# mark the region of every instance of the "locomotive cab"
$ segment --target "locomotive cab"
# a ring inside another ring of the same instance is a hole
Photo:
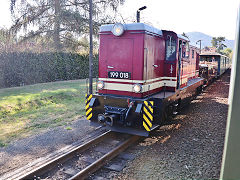
[[[197,48],[188,46],[188,39],[182,37],[171,31],[163,31],[143,23],[123,24],[116,24],[104,25],[100,27],[99,69],[99,77],[97,85],[98,90],[96,94],[86,96],[86,111],[87,119],[104,125],[111,130],[133,134],[148,136],[149,132],[161,124],[166,114],[175,113],[179,106],[180,99],[188,99],[189,95],[195,93],[197,87],[201,85],[201,79],[188,84],[190,79],[196,79]],[[190,50],[195,51],[190,58]]]

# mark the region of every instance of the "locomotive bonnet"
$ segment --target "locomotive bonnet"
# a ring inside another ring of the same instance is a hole
[[[146,24],[142,23],[122,24],[118,23],[114,24],[104,25],[100,27],[99,68],[99,78],[97,84],[97,90],[96,94],[87,94],[86,99],[86,111],[87,119],[93,122],[104,125],[109,129],[120,132],[148,136],[149,132],[163,123],[166,116],[177,113],[181,106],[191,99],[198,91],[203,83],[203,78],[198,78],[199,66],[199,49],[190,45],[188,38],[178,35],[172,31],[160,30]]]

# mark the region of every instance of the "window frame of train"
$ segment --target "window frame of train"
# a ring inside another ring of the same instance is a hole
[[[240,145],[239,141],[240,133],[239,129],[240,129],[239,113],[240,101],[240,45],[240,5],[238,9],[238,14],[236,34],[235,43],[234,58],[232,64],[231,79],[230,83],[229,98],[229,106],[227,124],[226,129],[224,149],[221,169],[220,178],[221,179],[240,179],[240,173],[239,169],[240,163],[240,154],[239,156],[240,149]]]

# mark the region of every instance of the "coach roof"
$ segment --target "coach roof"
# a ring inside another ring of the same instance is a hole
[[[155,34],[162,36],[162,31],[158,29],[143,23],[133,23],[129,24],[123,24],[126,31],[127,30],[142,30]],[[113,27],[114,24],[109,24],[105,25],[102,25],[100,28],[100,32],[102,32],[111,31]]]
[[[179,37],[177,38],[185,39],[183,40],[190,41],[189,38],[186,37],[180,34],[176,35]]]

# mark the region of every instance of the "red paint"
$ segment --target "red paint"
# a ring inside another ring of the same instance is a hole
[[[186,43],[188,42],[184,39],[178,38],[178,36],[175,32],[169,31],[162,31],[163,35],[159,36],[148,34],[141,30],[125,31],[123,35],[119,37],[114,36],[110,31],[108,32],[100,33],[99,65],[99,78],[108,78],[108,71],[116,71],[131,72],[131,80],[136,80],[145,81],[161,77],[173,77],[181,80],[182,82],[185,76],[188,80],[198,77],[196,70],[199,70],[199,59],[198,48],[191,46],[189,48],[189,52],[186,45],[182,47],[182,56],[184,53],[186,57],[182,57],[182,62],[180,77],[178,77],[179,50],[179,41]],[[99,90],[99,93],[134,97],[141,98],[145,97],[163,90],[172,91],[176,91],[176,87],[170,87],[166,86],[155,89],[142,93],[137,93],[125,91],[109,90]],[[166,60],[166,41],[169,37],[170,36],[176,40],[176,56],[173,60],[169,61]],[[134,84],[130,82],[117,82],[109,81],[109,83]],[[181,88],[187,86],[187,81],[179,86]],[[192,57],[192,50],[194,50],[194,57]]]

